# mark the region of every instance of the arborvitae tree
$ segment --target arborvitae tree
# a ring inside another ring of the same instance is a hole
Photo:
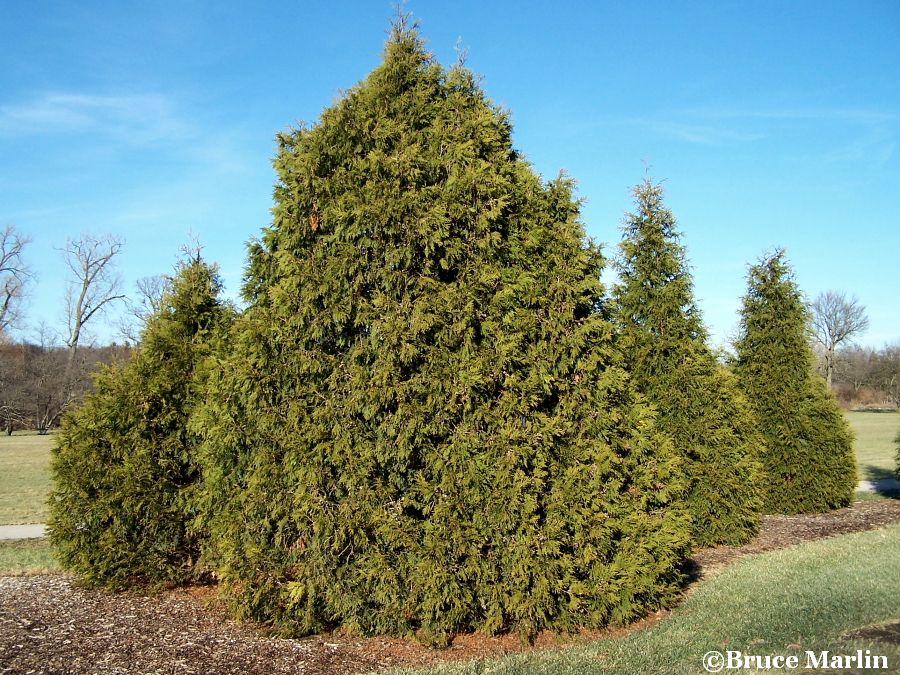
[[[897,449],[896,466],[895,473],[897,478],[900,479],[900,435],[899,433],[895,440],[898,450]]]
[[[211,534],[206,555],[238,613],[268,622],[281,634],[300,634],[338,625],[362,633],[411,633],[437,644],[457,630],[517,630],[529,636],[541,629],[626,622],[674,598],[690,526],[679,500],[684,483],[676,455],[655,431],[650,411],[631,394],[601,301],[602,256],[586,243],[569,181],[560,178],[545,186],[512,147],[509,118],[487,100],[471,73],[459,66],[445,71],[426,52],[417,34],[401,22],[392,32],[382,65],[323,114],[317,125],[280,135],[273,223],[251,250],[246,289],[249,308],[233,328],[230,353],[212,375],[209,400],[193,421],[205,435],[206,522]]]
[[[96,379],[95,388],[82,405],[64,418],[53,455],[52,466],[54,485],[50,498],[49,534],[63,565],[89,583],[113,587],[134,583],[182,582],[195,576],[201,536],[191,525],[195,515],[192,493],[201,474],[196,454],[196,436],[187,431],[187,419],[205,388],[203,378],[212,343],[232,314],[218,299],[221,285],[215,269],[197,257],[180,265],[159,310],[148,319],[140,345],[127,363],[105,369]]]
[[[856,472],[851,433],[831,392],[827,390],[823,379],[813,369],[814,359],[809,340],[809,313],[783,253],[780,249],[749,269],[747,294],[743,301],[739,339],[735,343],[737,354],[734,368],[740,385],[752,407],[765,439],[765,449],[762,459],[767,478],[764,494],[765,512],[787,514],[828,510],[848,505],[856,485]]]
[[[646,181],[634,189],[637,211],[626,216],[619,264],[620,280],[614,291],[616,317],[625,359],[637,387],[659,411],[659,427],[673,437],[675,447],[685,459],[685,468],[691,482],[688,503],[693,520],[693,537],[698,545],[737,544],[747,541],[758,529],[761,504],[759,486],[761,436],[755,431],[755,422],[730,373],[720,366],[707,344],[707,335],[693,297],[693,285],[673,213],[664,205],[662,186]]]

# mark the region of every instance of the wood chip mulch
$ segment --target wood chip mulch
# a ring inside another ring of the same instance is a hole
[[[230,673],[341,674],[379,671],[397,665],[424,665],[440,661],[473,659],[536,648],[547,648],[622,634],[654,624],[667,613],[661,611],[623,630],[587,631],[566,638],[550,633],[540,635],[533,647],[523,646],[515,635],[498,636],[459,635],[448,650],[431,650],[410,639],[383,637],[361,639],[334,633],[295,640],[269,638],[258,626],[236,624],[214,600],[212,588],[182,588],[153,596],[109,593],[79,588],[68,575],[0,577],[0,673]],[[711,576],[737,557],[790,546],[804,541],[873,528],[900,521],[900,500],[874,500],[858,502],[850,508],[826,514],[764,517],[759,536],[743,547],[716,547],[697,553],[693,559],[695,579]]]
[[[737,547],[722,546],[703,550],[695,554],[692,559],[699,577],[707,577],[719,571],[734,559],[748,555],[784,548],[807,541],[872,529],[900,521],[900,499],[873,499],[855,502],[851,507],[827,513],[790,516],[763,516],[759,534],[748,544]]]

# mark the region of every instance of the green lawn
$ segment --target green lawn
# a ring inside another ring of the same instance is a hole
[[[47,516],[46,501],[51,485],[49,466],[53,437],[49,435],[24,434],[16,433],[11,436],[0,435],[0,524],[20,524],[45,522]]]
[[[891,673],[900,665],[900,645],[851,638],[846,634],[863,627],[900,620],[900,596],[895,592],[900,573],[900,524],[883,529],[831,538],[743,559],[697,587],[679,607],[654,627],[636,632],[624,638],[601,640],[589,645],[402,672],[467,673],[653,673],[664,674],[703,673],[702,656],[711,651],[737,650],[750,655],[799,655],[802,670],[807,661],[806,650],[828,650],[833,654],[854,654],[859,649],[887,657]]]
[[[60,571],[60,566],[54,555],[48,539],[27,539],[14,541],[0,541],[0,575],[19,574],[34,574],[54,572]]]
[[[893,477],[896,463],[896,446],[893,442],[900,430],[900,413],[846,412],[845,416],[856,436],[855,445],[858,472],[859,478],[868,480]]]

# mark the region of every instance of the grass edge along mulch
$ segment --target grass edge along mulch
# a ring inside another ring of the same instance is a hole
[[[33,539],[7,540],[0,540],[0,576],[10,576],[52,574],[61,573],[62,569],[54,554],[48,538],[35,538]]]

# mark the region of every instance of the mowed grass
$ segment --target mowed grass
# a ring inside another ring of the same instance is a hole
[[[24,539],[26,540],[8,541],[0,540],[0,575],[39,574],[57,572],[62,570],[47,539]]]
[[[49,435],[26,434],[16,433],[11,436],[0,435],[0,524],[20,524],[45,522],[47,515],[46,502],[51,486],[50,467],[50,452],[54,438]]]
[[[653,627],[622,638],[601,640],[588,645],[415,670],[396,671],[407,673],[639,673],[678,674],[703,672],[702,657],[709,651],[737,650],[750,655],[799,655],[802,666],[806,664],[806,650],[828,650],[833,654],[854,654],[859,649],[887,657],[891,673],[900,668],[900,645],[850,637],[849,633],[861,628],[900,620],[900,595],[896,593],[900,570],[900,524],[882,529],[830,538],[743,559],[697,587],[677,609]]]
[[[900,413],[848,412],[844,414],[855,435],[855,450],[859,480],[870,480],[893,477],[895,471],[897,448],[894,441],[900,431]]]

